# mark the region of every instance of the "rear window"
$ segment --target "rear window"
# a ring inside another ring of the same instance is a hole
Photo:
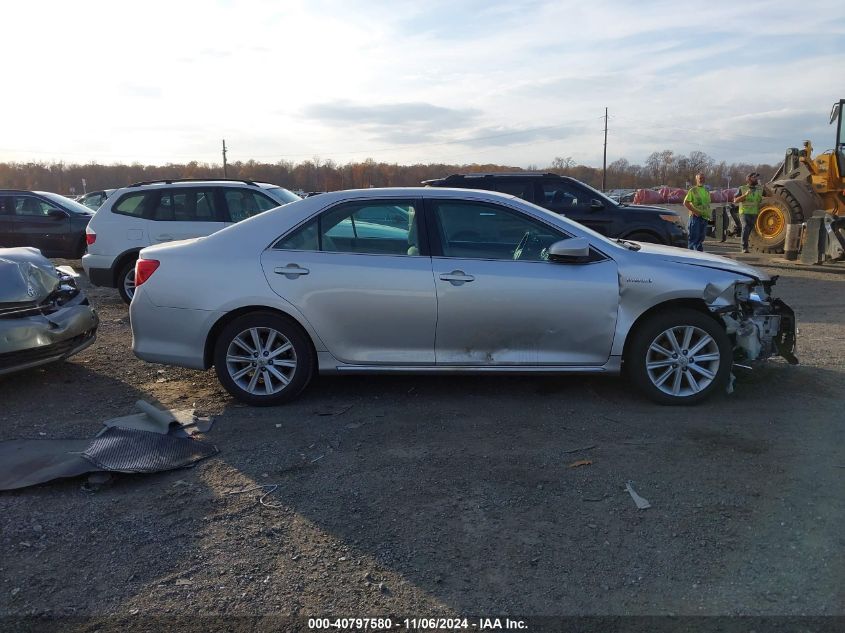
[[[112,213],[141,218],[143,215],[143,201],[146,194],[142,192],[124,195],[112,208]]]

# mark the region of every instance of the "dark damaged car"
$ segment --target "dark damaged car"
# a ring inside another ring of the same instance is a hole
[[[56,267],[34,247],[0,248],[0,375],[22,370],[65,359],[89,346],[95,341],[98,317],[84,293],[77,285],[76,274],[70,267]]]

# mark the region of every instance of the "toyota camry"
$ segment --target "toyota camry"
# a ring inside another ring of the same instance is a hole
[[[134,353],[143,360],[205,370],[213,366],[222,385],[237,399],[253,405],[276,405],[299,395],[315,373],[535,373],[625,374],[645,395],[662,404],[693,404],[728,386],[733,363],[755,364],[775,355],[795,363],[795,313],[771,292],[776,280],[751,267],[723,257],[671,247],[606,238],[577,223],[518,198],[494,192],[439,188],[343,190],[307,198],[259,215],[202,238],[143,248],[136,266],[136,292],[130,307]]]

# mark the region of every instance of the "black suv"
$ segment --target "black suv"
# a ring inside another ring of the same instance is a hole
[[[571,219],[588,227],[609,238],[620,238],[683,247],[687,247],[688,234],[678,214],[671,210],[655,207],[618,203],[591,187],[572,178],[550,173],[508,173],[476,174],[453,174],[445,178],[423,181],[422,185],[431,186],[489,190],[516,196]]]

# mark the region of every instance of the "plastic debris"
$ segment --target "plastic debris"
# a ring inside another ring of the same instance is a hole
[[[651,507],[649,501],[637,494],[633,488],[630,481],[625,484],[626,489],[630,495],[639,510],[647,509]]]

